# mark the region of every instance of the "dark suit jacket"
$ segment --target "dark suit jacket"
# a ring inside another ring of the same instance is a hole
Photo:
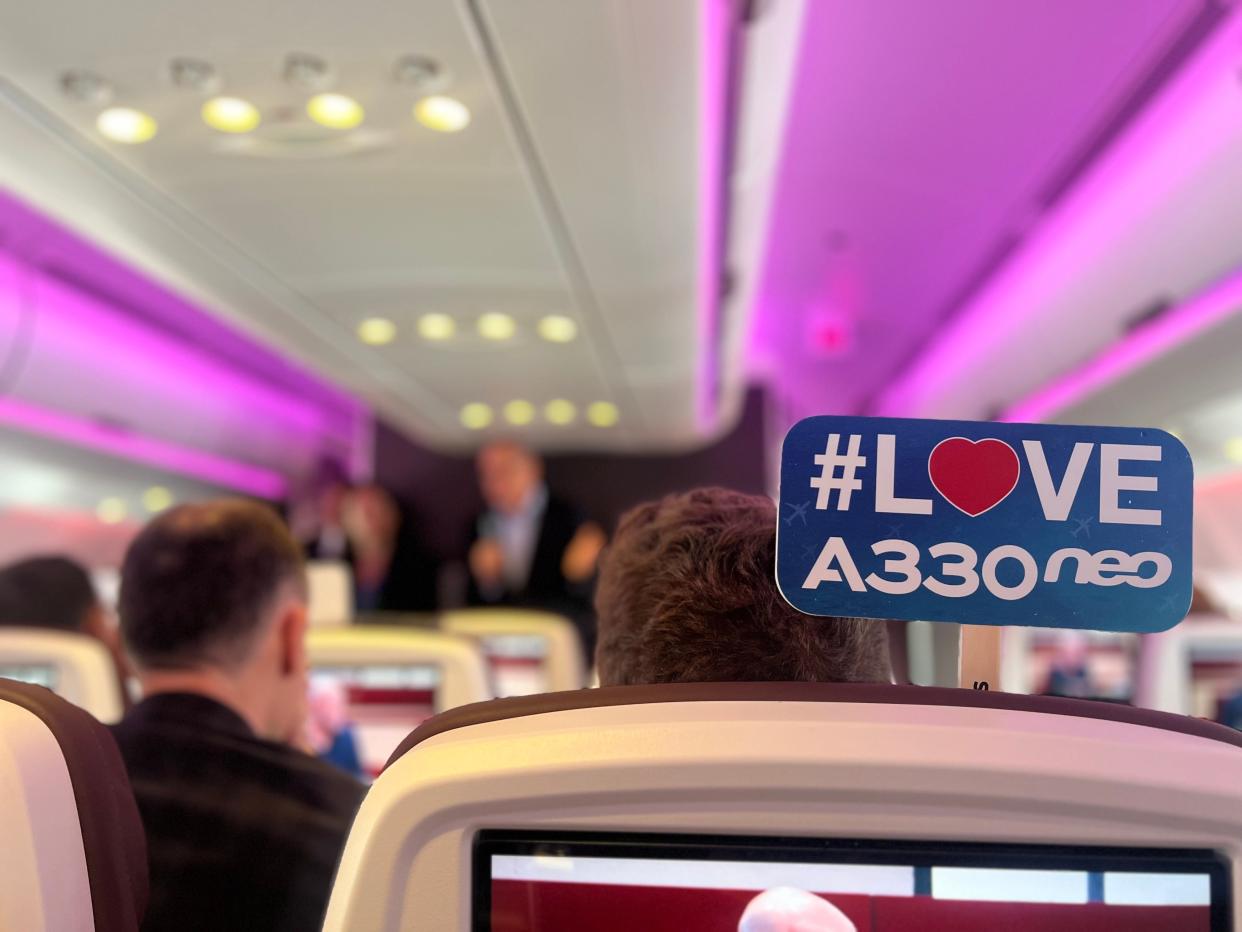
[[[113,730],[124,759],[147,834],[151,892],[143,932],[246,930],[250,932],[305,932],[321,928],[338,859],[365,788],[339,769],[284,746],[258,738],[236,713],[206,696],[187,694],[155,695],[138,704]]]

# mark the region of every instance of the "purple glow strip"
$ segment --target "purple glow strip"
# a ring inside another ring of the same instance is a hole
[[[701,432],[714,429],[717,412],[717,387],[720,371],[719,348],[719,322],[725,229],[725,166],[728,141],[726,137],[729,100],[729,65],[731,30],[730,10],[726,0],[702,0],[700,8],[699,143],[699,266],[697,322],[699,357],[696,390],[696,421]]]
[[[284,498],[287,488],[286,479],[276,472],[128,431],[123,431],[79,417],[6,398],[0,398],[0,425],[59,440],[72,445],[142,463],[164,470],[196,478],[213,485],[272,500]]]
[[[1011,422],[1039,422],[1068,408],[1214,326],[1242,312],[1242,270],[1134,331],[1080,367],[1009,408],[1000,419]]]

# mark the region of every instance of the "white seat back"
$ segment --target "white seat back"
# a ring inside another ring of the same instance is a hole
[[[30,682],[49,688],[68,701],[90,713],[104,723],[118,722],[124,712],[122,689],[112,656],[98,640],[82,634],[34,628],[0,627],[0,677]]]
[[[353,574],[348,564],[340,561],[308,561],[306,568],[308,587],[308,619],[311,627],[336,627],[348,625],[354,620]]]
[[[613,886],[633,881],[624,858],[612,864],[564,854],[570,838],[650,837],[806,840],[808,850],[817,852],[839,839],[851,885],[842,902],[876,895],[909,919],[883,928],[919,928],[919,909],[951,910],[918,890],[915,867],[871,869],[853,844],[1024,845],[1031,857],[1099,845],[1151,850],[1205,849],[1242,858],[1242,737],[1217,725],[1098,703],[938,688],[801,684],[725,684],[616,688],[492,702],[457,710],[423,725],[373,786],[354,824],[336,882],[325,928],[329,932],[468,930],[497,889],[477,886],[499,862],[479,846],[506,835],[546,836],[551,842],[529,859],[507,858],[509,878],[560,883],[589,907],[626,915]],[[734,924],[749,896],[775,882],[780,872],[716,865],[720,858],[704,857],[705,878],[650,861],[644,882],[673,887],[756,885],[736,893]],[[1190,900],[1155,900],[1162,910],[1201,923],[1209,877],[1223,890],[1239,886],[1212,861],[1211,873],[1194,874]],[[1091,869],[1078,866],[1074,878],[1084,899],[1059,905],[1068,914],[1101,913],[1101,929],[1124,928],[1133,905],[1085,902]],[[571,928],[530,910],[513,928],[557,932]],[[1131,902],[1151,894],[1152,879],[1128,874]],[[834,891],[833,871],[786,873],[799,879],[815,875]],[[948,873],[934,882],[951,886]]]
[[[581,641],[572,623],[561,615],[531,610],[499,608],[486,608],[445,612],[439,620],[443,631],[477,640],[488,661],[496,694],[502,697],[579,689],[586,685]]]

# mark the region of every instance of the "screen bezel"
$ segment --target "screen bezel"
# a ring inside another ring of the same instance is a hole
[[[941,842],[629,832],[536,831],[488,829],[475,832],[472,845],[471,884],[471,932],[491,932],[491,858],[495,855],[634,858],[822,863],[854,863],[922,867],[999,867],[1097,872],[1119,871],[1208,874],[1210,882],[1210,932],[1231,932],[1232,916],[1230,861],[1213,849],[1167,848],[967,842]]]

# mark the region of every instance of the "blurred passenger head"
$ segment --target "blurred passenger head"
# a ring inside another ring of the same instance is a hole
[[[770,499],[709,487],[642,504],[625,515],[601,562],[596,597],[599,635],[596,658],[601,685],[691,682],[798,681],[843,682],[889,682],[890,673],[885,626],[881,622],[813,617],[798,612],[783,599],[774,580],[776,515]]]
[[[490,508],[505,514],[514,514],[520,512],[543,480],[543,463],[536,454],[514,441],[503,440],[491,443],[483,447],[477,455],[476,466],[482,495]]]
[[[172,508],[152,520],[130,545],[122,571],[119,605],[124,640],[144,676],[157,672],[214,673],[237,685],[248,696],[260,729],[270,737],[296,733],[303,719],[307,674],[304,638],[307,621],[307,586],[299,547],[275,512],[266,506],[241,500],[221,500]]]
[[[836,907],[821,897],[793,887],[780,887],[764,891],[749,902],[738,924],[738,932],[857,932],[854,923]]]
[[[73,560],[59,556],[39,556],[19,561],[0,570],[0,625],[14,625],[90,633],[103,619],[103,610],[87,571]]]

